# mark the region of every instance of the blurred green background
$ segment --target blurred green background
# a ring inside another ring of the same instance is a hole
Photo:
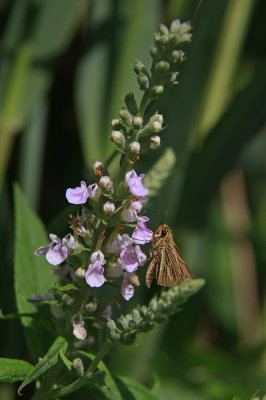
[[[163,113],[168,126],[163,135],[163,148],[137,163],[138,172],[145,172],[171,146],[176,160],[166,184],[153,200],[150,211],[167,209],[167,223],[171,226],[186,261],[195,275],[206,279],[206,286],[168,324],[140,337],[136,347],[115,347],[105,361],[113,373],[135,377],[150,388],[156,380],[162,399],[203,400],[251,399],[266,393],[266,353],[265,344],[266,322],[265,268],[266,264],[266,157],[266,51],[265,30],[266,4],[264,0],[203,0],[194,22],[192,43],[186,47],[187,59],[180,71],[180,84],[167,90],[153,108]],[[111,118],[116,117],[126,93],[133,90],[139,100],[140,94],[132,68],[135,57],[150,65],[149,48],[160,22],[169,24],[172,19],[191,20],[198,0],[1,0],[0,7],[0,240],[1,267],[0,293],[1,309],[6,313],[15,311],[13,283],[13,264],[14,228],[12,183],[19,182],[31,206],[41,217],[49,230],[61,236],[67,232],[66,187],[76,187],[82,179],[93,184],[89,169],[92,160],[107,160],[114,147],[109,140]],[[21,358],[30,361],[20,324],[15,320],[0,320],[1,357]],[[138,302],[144,303],[153,294],[142,285],[133,301],[128,304],[129,310]],[[16,386],[1,384],[0,400],[16,399]],[[153,225],[160,224],[160,217],[154,216],[150,218]],[[29,398],[32,388],[25,390],[24,399]]]

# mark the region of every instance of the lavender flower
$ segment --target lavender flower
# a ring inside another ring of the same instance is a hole
[[[125,178],[129,188],[130,192],[135,196],[146,196],[148,193],[148,189],[143,186],[142,179],[144,178],[144,174],[142,174],[138,176],[134,170],[130,170],[132,171],[127,172]]]
[[[87,284],[92,287],[99,287],[103,285],[105,281],[104,272],[104,270],[103,265],[107,262],[104,258],[104,254],[99,250],[98,250],[91,255],[91,263],[88,268],[86,272],[85,277]]]
[[[134,231],[132,235],[132,239],[134,239],[135,243],[139,244],[143,244],[142,245],[151,241],[153,236],[153,232],[147,227],[145,221],[146,223],[149,219],[148,217],[144,216],[138,218],[138,222],[137,226]]]
[[[124,209],[121,214],[122,219],[127,222],[132,222],[136,221],[138,217],[138,213],[141,211],[142,207],[141,201],[134,201],[129,204],[128,208]]]
[[[67,257],[69,248],[72,249],[75,247],[75,241],[73,236],[72,235],[68,235],[61,240],[58,236],[54,234],[50,234],[49,236],[51,240],[51,243],[47,246],[38,248],[34,254],[38,256],[40,256],[45,255],[48,262],[53,265],[58,265],[64,261]]]
[[[125,270],[131,273],[137,270],[138,266],[142,266],[145,262],[147,257],[146,256],[141,250],[139,245],[134,246],[130,245],[129,245],[122,250],[120,254],[121,262]]]
[[[82,186],[74,188],[68,188],[66,191],[66,197],[69,203],[74,204],[82,204],[86,203],[89,196],[88,189],[85,182],[83,181],[81,181],[80,185]]]

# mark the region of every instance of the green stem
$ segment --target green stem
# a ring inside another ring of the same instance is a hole
[[[150,100],[148,91],[145,91],[145,92],[142,98],[139,109],[139,114],[142,118],[144,116],[146,109],[149,104],[151,100]]]

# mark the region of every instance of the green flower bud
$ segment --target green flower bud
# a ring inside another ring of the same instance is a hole
[[[158,62],[155,66],[155,69],[159,72],[167,72],[165,71],[169,70],[170,66],[169,62],[163,61]]]
[[[177,19],[173,21],[172,22],[170,26],[170,32],[172,33],[179,34],[180,32],[181,27],[181,23],[179,19]]]
[[[92,313],[96,311],[97,305],[97,304],[93,302],[89,302],[91,303],[87,303],[85,306],[85,310],[88,312],[91,312]]]
[[[116,329],[116,325],[114,321],[111,319],[110,318],[107,322],[107,327],[111,330],[115,330]]]
[[[115,130],[119,130],[119,129],[121,125],[120,120],[116,118],[114,119],[112,119],[111,124],[112,128]]]
[[[73,304],[74,301],[73,296],[72,298],[69,294],[65,293],[62,297],[62,301],[67,305],[69,306]]]
[[[139,116],[137,116],[133,118],[133,124],[134,128],[138,129],[142,127],[143,122],[143,118]]]
[[[160,24],[160,30],[162,34],[167,35],[168,35],[169,31],[166,25],[162,24]]]
[[[124,336],[120,339],[122,344],[129,345],[134,343],[136,339],[136,334],[134,333],[128,333],[124,335],[122,335]]]
[[[112,131],[111,135],[111,139],[114,143],[123,148],[125,147],[125,139],[124,134],[120,131]]]
[[[152,136],[150,139],[150,148],[153,149],[154,149],[160,146],[161,142],[161,140],[159,136]]]
[[[99,181],[99,184],[101,188],[107,191],[112,191],[113,185],[113,184],[109,176],[102,176]]]
[[[85,276],[86,270],[83,268],[79,267],[75,272],[75,275],[79,278],[84,278]]]
[[[132,141],[134,142],[130,143],[129,148],[132,155],[136,155],[139,154],[140,150],[140,143],[136,141]]]
[[[114,203],[113,203],[109,201],[108,201],[103,205],[103,209],[104,213],[110,216],[111,215],[115,212],[115,207]]]
[[[174,50],[171,55],[172,55],[172,59],[174,63],[179,62],[183,62],[185,57],[185,53],[181,50]]]
[[[145,70],[145,66],[141,61],[137,60],[135,60],[134,69],[134,71],[138,74],[144,70]]]
[[[120,109],[119,115],[120,117],[126,124],[131,125],[132,123],[132,119],[131,115],[127,110],[123,109],[121,111]]]
[[[162,85],[155,85],[157,86],[153,86],[151,89],[152,94],[157,97],[158,96],[162,94],[164,90],[164,86]]]
[[[137,79],[140,86],[140,88],[141,90],[145,90],[149,88],[149,79],[146,74],[142,73],[139,74]]]
[[[152,57],[156,57],[158,54],[158,49],[156,45],[152,45],[150,48],[150,53]]]
[[[81,358],[78,357],[74,359],[73,362],[72,366],[76,372],[78,376],[83,376],[84,374],[84,366],[82,361]]]

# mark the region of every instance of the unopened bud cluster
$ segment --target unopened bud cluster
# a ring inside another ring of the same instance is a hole
[[[139,307],[133,310],[132,313],[120,316],[117,321],[109,320],[107,324],[109,331],[111,341],[119,341],[123,344],[127,345],[135,343],[136,335],[141,332],[147,332],[154,328],[155,324],[160,324],[166,322],[169,317],[180,310],[179,306],[187,301],[190,297],[198,292],[204,284],[203,279],[198,279],[194,280],[184,280],[180,286],[174,286],[167,290],[161,293],[160,297],[154,296],[147,307],[145,306]]]

